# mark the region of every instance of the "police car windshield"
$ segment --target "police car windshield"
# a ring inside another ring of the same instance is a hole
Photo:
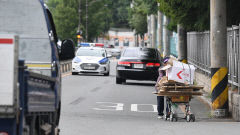
[[[105,57],[105,54],[103,50],[95,49],[79,49],[77,52],[77,56],[90,56],[101,57]]]

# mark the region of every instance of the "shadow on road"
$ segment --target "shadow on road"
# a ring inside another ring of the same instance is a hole
[[[126,85],[132,85],[145,86],[152,86],[150,87],[155,86],[155,83],[148,83],[134,82],[127,82],[123,84]]]
[[[95,76],[93,77],[98,76],[107,77],[111,77],[112,78],[117,76],[115,75],[111,75],[111,74],[108,76],[104,76],[103,74],[91,73],[81,73],[73,76],[90,76],[88,77]]]

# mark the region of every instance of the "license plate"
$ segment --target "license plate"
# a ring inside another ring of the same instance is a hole
[[[86,69],[91,70],[96,68],[94,67],[84,67],[84,69]]]
[[[133,68],[143,68],[143,64],[135,64],[134,63]]]

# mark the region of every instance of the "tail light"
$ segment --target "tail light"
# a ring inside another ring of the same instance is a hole
[[[160,63],[148,63],[147,62],[146,67],[160,67]]]
[[[131,66],[131,64],[143,64],[143,62],[134,62],[124,61],[120,61],[119,60],[118,65],[127,66]]]
[[[131,66],[130,63],[131,62],[124,61],[120,61],[119,60],[118,65],[125,66]]]

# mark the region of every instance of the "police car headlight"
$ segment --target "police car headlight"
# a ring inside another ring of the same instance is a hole
[[[75,57],[72,62],[75,63],[80,63],[81,61],[81,59],[77,57]]]
[[[108,58],[104,58],[98,62],[100,63],[98,64],[107,64],[108,60]]]

